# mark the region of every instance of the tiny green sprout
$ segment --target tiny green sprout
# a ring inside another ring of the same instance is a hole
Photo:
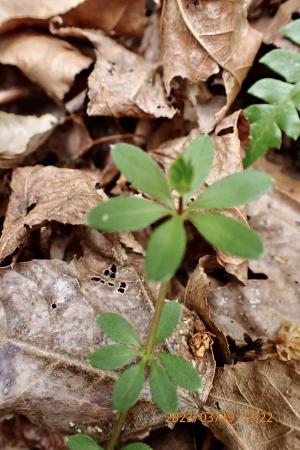
[[[213,159],[213,142],[209,136],[204,135],[196,138],[182,155],[177,158],[171,166],[167,177],[153,159],[142,150],[132,145],[122,143],[113,146],[112,153],[113,161],[129,182],[150,198],[130,196],[118,196],[102,203],[91,211],[88,216],[88,224],[93,228],[108,232],[126,232],[139,230],[164,219],[155,229],[148,241],[145,264],[146,275],[150,281],[159,282],[169,280],[179,267],[185,254],[186,240],[185,222],[190,221],[208,242],[222,251],[246,258],[258,258],[263,250],[262,244],[256,233],[243,224],[221,214],[219,210],[235,207],[250,202],[263,194],[272,186],[271,178],[266,174],[253,170],[227,176],[211,185],[201,195],[197,194],[212,169]],[[171,194],[173,189],[177,192],[177,197]],[[191,197],[197,196],[195,201],[191,203]]]
[[[300,54],[295,52],[283,49],[275,49],[263,56],[259,61],[282,77],[286,81],[270,78],[262,79],[256,82],[248,91],[252,95],[266,102],[266,104],[254,104],[245,109],[245,114],[251,125],[249,146],[244,161],[244,167],[246,168],[254,162],[258,158],[266,154],[269,148],[277,149],[281,149],[282,135],[282,131],[289,137],[295,140],[300,136],[300,121],[299,117],[300,105]],[[292,22],[282,30],[282,34],[299,45],[300,43],[300,19]]]

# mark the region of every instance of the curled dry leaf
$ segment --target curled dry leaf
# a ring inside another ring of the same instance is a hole
[[[226,96],[221,107],[219,98],[212,98],[209,106],[209,99],[204,97],[199,90],[195,94],[197,102],[195,106],[198,114],[198,123],[202,132],[209,132],[218,121],[222,119],[238,93],[257,52],[261,42],[260,34],[249,26],[247,19],[247,11],[245,2],[216,0],[197,2],[189,0],[168,0],[165,5],[162,18],[162,48],[163,62],[166,69],[164,79],[167,91],[170,90],[172,80],[178,76],[193,83],[197,83],[207,80],[209,76],[219,73],[220,81],[225,85]],[[209,111],[213,118],[209,121],[205,116]]]
[[[0,256],[1,260],[12,254],[15,250],[24,244],[31,229],[40,227],[50,221],[55,221],[60,223],[78,225],[85,224],[87,212],[104,198],[102,191],[95,188],[98,177],[94,174],[80,170],[66,169],[49,166],[44,167],[38,166],[18,168],[14,171],[11,184],[12,190],[0,240]]]
[[[285,361],[296,360],[300,361],[300,324],[294,324],[287,322],[282,325],[282,326],[278,332],[275,342],[276,342],[276,349],[278,356],[281,361]]]
[[[253,24],[258,30],[262,32],[263,38],[264,43],[268,44],[272,44],[279,48],[283,48],[299,52],[299,47],[288,39],[283,36],[280,31],[283,27],[287,25],[291,19],[293,14],[299,13],[300,9],[300,5],[299,0],[289,0],[280,5],[275,16],[268,19],[267,21],[262,18],[257,20]]]
[[[105,0],[40,0],[37,2],[30,0],[4,0],[0,6],[0,31],[6,31],[27,23],[31,24],[34,23],[40,24],[55,16],[61,15],[65,23],[69,25],[84,27],[99,28],[108,32],[113,31],[119,34],[138,35],[142,34],[146,21],[144,0],[111,0],[108,2]]]
[[[35,151],[42,142],[46,140],[49,134],[53,129],[57,123],[57,118],[50,114],[46,114],[39,117],[35,116],[23,116],[4,112],[0,112],[0,168],[9,168],[14,167],[20,163],[27,155]]]
[[[300,386],[299,365],[291,363],[285,363],[275,360],[267,360],[265,361],[254,361],[250,363],[240,363],[219,369],[214,381],[214,386],[204,408],[213,418],[212,423],[205,423],[213,432],[216,437],[229,449],[242,450],[288,450],[300,448],[300,419],[298,413],[300,409],[299,392]]]
[[[218,327],[224,334],[240,340],[245,332],[256,338],[266,337],[275,339],[278,331],[284,321],[296,322],[300,323],[299,299],[300,293],[300,282],[298,269],[300,245],[299,232],[299,204],[282,193],[274,190],[249,206],[248,211],[250,218],[250,224],[260,235],[264,243],[265,253],[261,259],[256,261],[250,261],[249,266],[253,274],[246,287],[231,283],[224,286],[218,287],[209,294],[209,305],[212,319]]]
[[[59,27],[59,23],[53,22],[51,30],[62,37],[73,36],[87,39],[94,45],[96,54],[96,64],[88,80],[88,89],[89,102],[87,111],[90,116],[99,115],[119,117],[124,116],[155,118],[163,117],[172,118],[175,114],[176,110],[168,105],[157,63],[150,62],[119,44],[99,31],[87,30],[71,27]]]
[[[59,161],[64,161],[77,158],[84,154],[88,150],[92,147],[93,141],[81,116],[77,115],[73,115],[69,116],[66,116],[46,140],[32,156],[33,161],[40,161],[48,155],[53,155],[54,153]],[[30,165],[27,158],[26,160],[26,164]]]
[[[1,38],[0,45],[0,63],[13,65],[17,67],[32,81],[37,84],[51,97],[57,101],[62,101],[72,86],[75,78],[81,71],[89,67],[93,61],[90,58],[82,54],[73,46],[65,41],[52,36],[48,36],[41,33],[31,32],[21,32],[16,34],[11,34]]]
[[[133,266],[126,266],[116,260],[89,251],[88,255],[69,264],[58,260],[38,260],[17,264],[14,269],[2,270],[0,275],[3,294],[0,305],[0,366],[0,414],[18,412],[25,415],[35,423],[49,427],[55,431],[70,434],[81,431],[92,435],[100,441],[105,440],[112,432],[111,422],[116,417],[111,408],[111,393],[117,376],[116,372],[102,372],[91,367],[87,361],[88,353],[107,342],[96,323],[96,314],[105,311],[113,311],[123,315],[135,326],[142,338],[146,336],[153,308],[149,295]],[[203,389],[199,394],[179,391],[181,408],[197,410],[197,404],[206,399],[212,384],[215,364],[211,353],[201,360],[193,359],[188,347],[188,339],[193,332],[195,316],[185,308],[178,332],[169,340],[168,349],[185,356],[193,363],[203,378]],[[141,399],[130,413],[125,430],[125,436],[136,433],[143,436],[153,427],[162,426],[166,419],[151,402],[147,386],[143,391]]]
[[[82,28],[88,28],[101,29],[107,32],[113,32],[114,34],[134,36],[141,36],[147,23],[145,1],[143,0],[110,0],[108,3],[107,0],[87,0],[81,2],[77,7],[62,16],[63,21],[66,26],[74,26]]]
[[[161,23],[162,54],[164,65],[164,81],[167,92],[170,93],[172,80],[177,77],[190,80],[195,83],[202,81],[206,81],[210,76],[219,72],[219,66],[206,52],[186,26],[176,0],[166,0],[163,7]]]

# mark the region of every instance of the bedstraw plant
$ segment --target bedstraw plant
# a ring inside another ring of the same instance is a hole
[[[114,450],[123,429],[128,411],[138,400],[145,383],[149,381],[150,390],[153,400],[162,412],[176,412],[179,406],[177,392],[177,386],[190,391],[197,391],[201,389],[201,379],[195,368],[187,361],[181,357],[160,351],[157,346],[171,336],[180,321],[181,307],[177,301],[165,301],[170,279],[174,276],[182,261],[186,248],[186,240],[185,222],[190,221],[205,240],[218,249],[245,258],[257,258],[262,254],[263,246],[257,234],[247,226],[223,214],[221,210],[238,206],[254,200],[268,190],[272,183],[270,177],[263,173],[253,170],[249,170],[224,177],[203,190],[203,186],[212,168],[214,155],[212,138],[205,135],[196,138],[183,154],[175,160],[166,176],[158,164],[144,151],[132,145],[122,143],[113,146],[111,154],[114,163],[132,186],[143,194],[115,197],[103,202],[88,214],[88,226],[104,232],[127,232],[134,231],[153,225],[153,231],[148,241],[145,260],[145,275],[149,282],[160,283],[159,292],[147,338],[144,343],[134,328],[125,318],[115,313],[107,312],[98,315],[98,323],[102,330],[114,343],[95,350],[89,357],[89,361],[93,367],[103,370],[112,370],[125,368],[115,385],[112,398],[112,408],[118,411],[118,419],[111,439],[105,449]],[[76,435],[69,438],[68,445],[71,450],[96,450],[103,449],[90,436]],[[123,450],[147,450],[149,446],[142,443],[135,443],[124,446]]]
[[[244,112],[251,124],[250,133],[250,140],[244,161],[245,168],[254,163],[256,159],[266,154],[269,148],[280,149],[282,140],[282,132],[294,140],[298,139],[300,135],[300,120],[298,112],[300,111],[300,54],[293,51],[282,49],[275,49],[263,56],[259,61],[286,80],[284,81],[272,78],[266,78],[258,81],[247,91],[252,95],[262,100],[267,103],[250,105]],[[281,30],[282,34],[300,46],[300,19],[292,22]]]

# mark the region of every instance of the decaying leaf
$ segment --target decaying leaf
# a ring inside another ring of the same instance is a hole
[[[272,44],[280,48],[285,48],[294,51],[299,51],[299,46],[298,46],[288,39],[285,38],[281,33],[281,29],[288,24],[291,19],[293,14],[299,13],[300,9],[300,5],[299,0],[288,0],[279,7],[275,16],[271,18],[266,22],[266,20],[258,20],[254,25],[258,30],[262,32],[263,38],[264,43],[268,44]]]
[[[219,66],[205,51],[187,27],[183,19],[176,0],[166,0],[163,7],[161,23],[162,47],[162,55],[164,63],[164,81],[167,92],[170,93],[172,80],[177,77],[190,80],[195,83],[202,81],[206,81],[210,76],[219,72]]]
[[[278,356],[281,361],[300,360],[300,325],[293,323],[285,322],[281,327],[277,334],[275,342],[276,342],[276,349]]]
[[[300,323],[299,297],[300,291],[300,283],[298,270],[299,260],[299,204],[282,193],[275,190],[249,206],[248,211],[250,218],[250,224],[260,235],[264,243],[265,253],[261,259],[256,261],[250,261],[249,266],[253,274],[247,285],[243,286],[232,283],[218,287],[209,293],[209,305],[212,318],[218,328],[222,330],[225,335],[229,335],[235,339],[241,340],[245,332],[254,337],[275,338],[279,329],[284,321]]]
[[[216,104],[208,109],[207,99],[196,93],[197,101],[198,123],[202,132],[209,132],[218,121],[223,118],[226,112],[236,97],[259,48],[261,40],[260,34],[249,26],[247,19],[247,11],[245,2],[220,0],[206,1],[176,0],[167,0],[162,18],[162,50],[164,66],[166,70],[165,79],[166,89],[169,90],[171,81],[176,77],[185,78],[195,83],[207,80],[209,76],[218,73],[220,80],[224,85],[226,93],[222,107],[219,103],[219,110],[216,110]],[[202,116],[208,113],[210,108],[214,118],[208,122]],[[205,122],[209,125],[209,129],[203,126]]]
[[[202,359],[206,352],[211,346],[213,342],[212,336],[213,337],[214,336],[212,333],[208,332],[198,332],[194,334],[190,340],[190,346],[192,351],[194,355]]]
[[[215,379],[213,388],[204,409],[214,420],[208,419],[204,424],[210,428],[218,439],[222,441],[227,449],[244,450],[289,450],[299,448],[300,444],[299,392],[300,384],[299,364],[291,363],[284,363],[277,360],[267,360],[265,361],[254,361],[250,363],[240,363],[219,369]]]
[[[41,33],[33,32],[21,32],[11,34],[1,38],[0,43],[0,63],[13,65],[19,68],[27,78],[36,83],[51,97],[60,102],[68,92],[73,84],[76,75],[91,65],[92,61],[90,58],[82,54],[73,46],[65,41],[52,36],[48,36]]]
[[[56,128],[46,140],[39,148],[37,152],[32,156],[35,161],[40,160],[50,154],[51,155],[55,154],[59,161],[64,161],[77,158],[84,154],[88,150],[92,147],[93,141],[82,118],[78,115],[72,115],[66,117]]]
[[[94,436],[101,441],[111,434],[111,421],[115,416],[111,408],[111,394],[117,373],[97,371],[88,364],[87,357],[93,349],[107,342],[97,325],[96,314],[105,311],[114,311],[123,315],[135,326],[143,339],[147,333],[153,308],[150,297],[134,267],[124,265],[106,255],[89,251],[86,256],[69,264],[58,260],[37,260],[16,264],[15,269],[0,271],[2,293],[0,308],[0,354],[0,414],[18,412],[27,416],[32,421],[57,431],[70,434],[82,431]],[[189,351],[188,339],[193,332],[195,316],[185,309],[178,331],[168,341],[168,348],[191,360],[203,378],[203,390],[197,395],[180,391],[181,408],[196,410],[199,402],[205,401],[212,384],[215,364],[211,352],[200,360],[194,359]],[[166,419],[151,402],[149,391],[145,387],[140,401],[130,413],[125,430],[125,436],[132,434],[145,435],[152,427],[161,426]]]
[[[140,56],[126,49],[109,38],[99,34],[97,38],[96,48],[97,60],[93,71],[89,78],[89,90],[88,94],[90,99],[88,110],[88,115],[102,115],[119,117],[122,116],[145,117],[155,118],[162,117],[172,118],[175,113],[175,109],[169,106],[167,102],[158,68],[158,64],[147,61]]]
[[[65,224],[81,225],[85,223],[87,212],[105,197],[101,190],[96,189],[97,174],[78,170],[58,168],[51,166],[38,166],[18,168],[14,171],[11,184],[12,190],[0,240],[0,256],[1,260],[12,254],[18,248],[24,244],[31,229],[38,228],[50,221],[54,221]]]
[[[9,168],[14,167],[18,164],[29,154],[35,151],[40,144],[47,139],[49,132],[51,132],[57,123],[57,118],[51,114],[45,114],[39,117],[35,116],[23,116],[4,112],[0,112],[0,168]]]
[[[150,62],[119,44],[99,31],[87,30],[71,27],[61,27],[59,23],[53,22],[52,30],[58,35],[64,37],[73,36],[87,39],[94,45],[96,54],[96,61],[94,69],[88,79],[88,90],[89,102],[87,111],[90,116],[101,115],[118,117],[125,116],[156,118],[163,117],[172,118],[177,110],[168,105],[161,77],[158,68],[159,64]]]

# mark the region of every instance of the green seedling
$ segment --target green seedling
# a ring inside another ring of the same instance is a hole
[[[277,149],[281,149],[282,137],[282,131],[289,137],[295,140],[300,136],[300,121],[299,117],[300,105],[300,54],[295,52],[282,49],[276,49],[268,53],[259,60],[265,65],[285,79],[286,81],[270,78],[261,79],[254,84],[247,92],[262,100],[267,103],[261,104],[255,104],[250,106],[245,110],[245,114],[251,124],[249,146],[244,161],[244,167],[246,168],[253,163],[260,157],[265,155],[270,148]],[[282,30],[282,34],[296,43],[300,45],[300,19],[291,23]]]
[[[134,188],[142,192],[145,196],[121,196],[112,198],[102,203],[91,211],[88,216],[88,225],[103,232],[125,232],[138,230],[153,224],[155,227],[147,246],[145,270],[148,280],[161,283],[148,335],[144,343],[135,328],[123,317],[110,311],[98,315],[98,323],[102,331],[113,343],[95,350],[89,357],[90,364],[100,370],[123,370],[114,388],[111,407],[119,412],[119,417],[112,437],[106,450],[113,450],[117,443],[125,422],[128,410],[135,405],[146,382],[148,382],[153,400],[163,413],[176,412],[179,406],[177,391],[178,387],[190,391],[199,391],[201,387],[201,379],[197,371],[190,362],[178,356],[163,352],[161,344],[173,334],[180,320],[181,306],[177,301],[165,302],[170,278],[175,274],[181,263],[186,249],[186,239],[185,222],[190,221],[204,238],[214,246],[225,252],[248,258],[258,258],[262,252],[262,244],[255,232],[245,225],[222,214],[221,209],[232,208],[256,199],[271,187],[272,181],[266,174],[251,170],[226,176],[200,192],[212,168],[213,162],[213,140],[208,136],[200,136],[195,139],[184,154],[178,157],[171,166],[167,176],[153,159],[142,150],[134,146],[122,143],[113,146],[112,157],[115,164]],[[69,437],[68,445],[71,450],[96,450],[103,449],[92,438],[82,435]],[[135,443],[124,446],[123,450],[145,450],[151,448],[144,443]]]

